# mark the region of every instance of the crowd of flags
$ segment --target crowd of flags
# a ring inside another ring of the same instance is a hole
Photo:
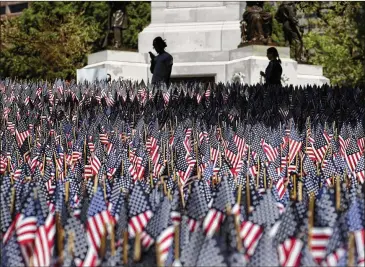
[[[259,85],[182,83],[172,84],[169,88],[125,80],[79,84],[60,80],[31,82],[6,79],[0,81],[0,118],[1,252],[2,266],[302,266],[364,266],[365,188],[365,88],[319,87],[267,87]]]

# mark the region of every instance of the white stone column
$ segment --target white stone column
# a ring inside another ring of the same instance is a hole
[[[151,2],[151,24],[147,27],[139,34],[138,43],[138,49],[140,53],[145,53],[152,50],[152,42],[155,37],[160,36],[166,40],[168,46],[166,50],[171,53],[181,52],[218,51],[226,51],[237,48],[240,41],[240,21],[245,6],[245,2]]]

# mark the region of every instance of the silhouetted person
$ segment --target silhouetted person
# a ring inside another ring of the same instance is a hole
[[[260,74],[261,76],[265,77],[266,84],[269,85],[281,85],[281,78],[282,72],[281,61],[277,50],[275,47],[271,47],[267,49],[267,56],[270,61],[270,62],[265,71],[265,72],[261,71]]]
[[[151,59],[151,65],[150,70],[153,75],[152,80],[152,84],[158,84],[162,82],[164,82],[168,88],[170,83],[170,79],[173,63],[173,58],[170,54],[165,51],[165,49],[167,46],[165,41],[160,37],[156,37],[153,41],[153,46],[156,51],[159,54],[156,56],[151,52],[149,52]]]

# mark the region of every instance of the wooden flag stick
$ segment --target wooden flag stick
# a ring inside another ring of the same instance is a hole
[[[106,176],[104,173],[103,178],[103,186],[104,196],[105,202],[107,200],[106,185]]]
[[[175,261],[180,258],[179,254],[180,250],[179,245],[180,244],[179,239],[180,235],[179,237],[179,225],[176,225],[175,228],[174,249],[174,255]]]
[[[124,231],[123,236],[123,264],[126,265],[128,264],[128,231]]]
[[[56,168],[55,167],[56,171],[56,179],[57,181],[59,177],[58,172],[58,165],[56,155],[54,151],[54,157]]]
[[[68,234],[68,252],[71,256],[73,259],[74,255],[74,232],[70,231]]]
[[[69,198],[69,189],[70,183],[71,182],[67,181],[65,183],[65,202],[68,202]]]
[[[161,255],[160,246],[158,242],[157,241],[155,245],[156,251],[156,262],[158,267],[163,266],[161,260]]]
[[[59,213],[57,211],[56,216],[56,230],[57,250],[58,256],[60,260],[61,265],[63,261],[63,245],[64,231],[62,227],[61,221],[61,217]]]
[[[250,188],[249,179],[249,172],[247,172],[246,177],[246,200],[247,210],[247,214],[251,213],[250,212],[250,190],[249,186]],[[248,155],[247,166],[247,170],[249,170],[250,162],[250,146],[248,149]]]
[[[246,200],[247,210],[247,214],[251,213],[250,212],[250,204],[251,206],[250,199],[250,195],[249,176],[247,173],[246,180]]]
[[[242,248],[242,243],[240,235],[240,231],[239,216],[236,214],[232,215],[234,216],[234,221],[235,225],[236,235],[237,248],[238,252],[241,252],[243,247]]]
[[[340,180],[340,176],[337,176],[336,179],[336,210],[338,210],[338,212],[341,208],[341,195]]]
[[[267,184],[266,169],[266,163],[265,161],[263,168],[263,173],[264,185],[265,191],[267,188]]]
[[[184,196],[183,187],[180,180],[180,177],[178,177],[179,184],[178,184],[180,192],[183,209],[185,207],[185,203]]]
[[[11,189],[11,200],[10,213],[13,214],[15,209],[15,200],[16,194],[15,189],[13,186]]]
[[[349,233],[348,246],[348,261],[347,266],[355,266],[355,240],[354,233],[352,232]]]
[[[101,237],[100,251],[99,255],[100,253],[100,258],[104,258],[104,257],[106,253],[106,242],[107,232],[106,225],[104,222],[103,226],[104,232]]]
[[[240,205],[241,205],[241,201],[242,191],[242,185],[241,183],[238,187],[237,198],[237,204]]]
[[[296,200],[301,201],[303,200],[302,192],[303,194],[303,157],[301,157],[300,162],[300,178],[298,182],[298,199]]]
[[[135,237],[134,248],[134,261],[136,262],[140,261],[141,255],[141,239],[140,234],[141,233],[137,232]]]
[[[97,173],[94,177],[94,193],[98,192],[97,191],[98,185],[98,176]]]
[[[67,168],[66,159],[66,155],[64,152],[64,170],[65,178],[67,175]]]
[[[44,153],[43,158],[43,162],[42,171],[42,175],[44,176],[45,171],[45,167],[46,163],[45,165],[46,160],[46,156]]]
[[[308,244],[311,244],[312,232],[314,221],[314,214],[315,200],[315,196],[313,192],[311,192],[310,195],[309,203],[308,222]]]
[[[256,189],[258,189],[260,185],[259,186],[260,171],[260,159],[258,156],[258,169],[256,177]]]
[[[86,150],[86,146],[87,140],[85,135],[84,144],[84,163],[86,166],[87,162],[87,157]]]

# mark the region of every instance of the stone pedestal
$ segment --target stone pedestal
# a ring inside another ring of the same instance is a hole
[[[151,80],[152,75],[149,70],[150,62],[148,51],[156,52],[152,50],[152,42],[155,37],[160,36],[167,41],[167,51],[173,56],[174,62],[171,77],[194,77],[215,76],[215,82],[230,82],[235,73],[242,73],[244,77],[244,82],[251,85],[260,82],[260,71],[264,71],[269,62],[266,56],[267,46],[256,45],[237,48],[240,41],[240,20],[244,10],[245,2],[151,2],[151,24],[139,34],[138,45],[139,53],[107,50],[92,54],[88,56],[88,65],[82,71],[86,69],[103,69],[114,79],[123,78],[137,80]],[[302,85],[311,84],[321,85],[330,81],[322,75],[322,66],[301,65],[294,60],[290,59],[290,50],[286,47],[277,47],[282,61],[284,84]],[[81,73],[78,69],[78,82],[82,79]]]

